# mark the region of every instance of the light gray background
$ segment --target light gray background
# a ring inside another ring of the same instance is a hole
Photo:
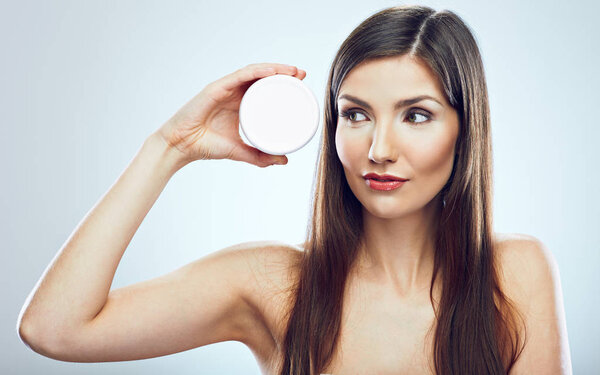
[[[2,251],[0,322],[1,373],[12,374],[163,374],[260,374],[252,353],[241,343],[225,342],[159,358],[138,361],[87,364],[55,361],[32,352],[18,338],[15,325],[22,304],[44,270],[81,219],[116,180],[148,136],[205,85],[251,62],[278,62],[296,65],[307,71],[306,83],[316,94],[322,108],[328,68],[338,47],[355,26],[374,12],[402,2],[350,0],[283,3],[279,1],[163,1],[3,1],[0,16],[1,53],[0,66],[1,165],[2,179],[0,199]],[[554,253],[560,268],[574,371],[578,374],[592,374],[600,367],[598,349],[600,342],[598,273],[600,242],[598,235],[600,207],[597,146],[600,135],[598,117],[599,5],[592,1],[484,2],[470,1],[429,1],[422,4],[455,10],[474,31],[482,52],[490,96],[494,155],[494,230],[530,234],[542,240]],[[322,121],[317,134],[303,149],[288,155],[289,165],[263,168],[228,160],[195,162],[179,171],[166,187],[137,232],[118,267],[112,289],[161,275],[209,253],[239,242],[268,239],[299,243],[303,238],[308,219],[310,191]]]

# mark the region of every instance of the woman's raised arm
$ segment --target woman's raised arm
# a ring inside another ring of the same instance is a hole
[[[277,163],[286,164],[287,157],[270,155],[245,144],[239,136],[237,111],[244,92],[256,80],[272,74],[288,74],[303,79],[305,72],[289,65],[264,63],[249,65],[210,84],[184,106],[160,128],[147,138],[127,168],[108,191],[86,215],[50,263],[26,300],[17,323],[18,332],[23,341],[37,352],[57,359],[79,361],[107,361],[154,357],[213,342],[235,339],[241,335],[239,328],[249,310],[241,298],[243,285],[250,274],[241,272],[247,264],[247,251],[224,249],[161,277],[116,290],[110,291],[114,275],[124,252],[144,218],[174,173],[191,161],[228,158],[264,167]]]

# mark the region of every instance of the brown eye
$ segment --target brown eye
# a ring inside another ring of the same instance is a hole
[[[407,118],[411,123],[418,124],[424,123],[430,120],[430,116],[427,112],[423,111],[411,111],[407,116]],[[421,121],[416,121],[420,118],[424,120]]]
[[[365,116],[361,113],[356,111],[348,110],[350,111],[343,111],[340,113],[340,117],[349,117],[347,118],[351,121],[349,122],[357,122],[362,120],[358,119],[358,121],[355,117],[355,115],[360,115]]]
[[[349,117],[352,121],[356,121],[355,116],[359,113],[355,112],[351,112],[353,113],[350,113]]]

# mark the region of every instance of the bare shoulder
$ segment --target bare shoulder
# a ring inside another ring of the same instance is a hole
[[[303,250],[302,244],[298,245],[292,245],[278,241],[250,241],[235,246],[244,253],[244,258],[251,270],[257,284],[252,285],[260,291],[271,289],[269,286],[276,288],[286,288],[289,282],[294,281],[294,272],[302,256]]]
[[[531,235],[514,233],[496,233],[495,238],[495,251],[501,286],[503,291],[517,306],[522,313],[528,313],[534,307],[532,303],[536,297],[545,291],[546,294],[560,288],[560,280],[558,266],[553,254],[541,240]]]
[[[495,246],[502,290],[524,316],[526,330],[520,334],[525,338],[525,349],[511,370],[510,375],[520,374],[541,373],[572,374],[571,362],[559,269],[552,251],[539,239],[529,234],[495,234]]]
[[[302,256],[303,250],[302,244],[298,245],[291,245],[280,241],[263,240],[243,242],[226,248],[219,252],[231,254],[231,260],[226,265],[239,268],[226,271],[237,273],[242,278],[243,294],[244,299],[252,305],[260,309],[265,306],[266,300],[290,289],[295,281],[296,271]]]
[[[532,235],[516,233],[494,233],[495,245],[499,246],[502,252],[502,255],[509,256],[511,260],[516,256],[520,257],[524,256],[531,257],[540,262],[546,263],[547,265],[556,266],[556,262],[552,252],[548,249],[542,241]]]
[[[495,233],[495,249],[501,276],[501,280],[509,292],[516,293],[516,297],[521,297],[526,301],[529,294],[536,291],[531,289],[548,283],[553,284],[557,281],[558,275],[558,266],[553,254],[542,241],[531,235],[515,233]]]
[[[263,314],[266,319],[276,319],[276,316],[269,316],[269,312],[273,313],[273,308],[279,309],[287,306],[289,298],[297,280],[298,271],[303,254],[303,245],[292,245],[277,241],[256,241],[247,244],[246,259],[252,272],[252,280],[247,291],[247,296]]]
[[[250,316],[244,325],[242,342],[253,352],[262,366],[270,362],[280,344],[285,327],[284,317],[291,304],[291,300],[298,273],[299,265],[303,255],[304,244],[292,245],[278,241],[251,241],[232,246],[228,250],[238,253],[249,272],[245,272],[242,294],[243,299],[253,308],[254,314]]]

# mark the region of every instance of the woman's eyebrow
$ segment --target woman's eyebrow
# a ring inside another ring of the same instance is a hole
[[[409,98],[397,101],[394,106],[394,110],[407,106],[414,104],[423,100],[432,100],[443,106],[440,100],[428,95],[422,95],[411,98]],[[372,108],[367,102],[363,100],[348,94],[342,94],[338,99],[338,100],[342,99],[346,99],[354,102],[368,109],[368,110],[372,110]]]

